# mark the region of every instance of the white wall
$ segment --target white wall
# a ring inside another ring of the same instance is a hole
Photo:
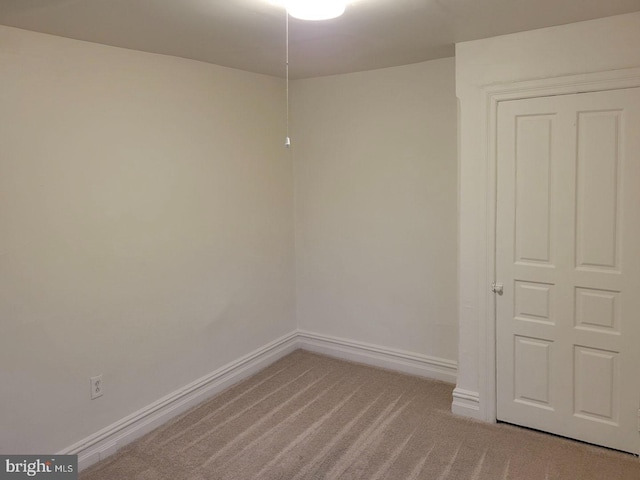
[[[490,383],[483,379],[491,347],[486,340],[486,325],[494,320],[488,317],[490,309],[487,300],[492,268],[487,262],[492,245],[487,242],[487,222],[492,206],[487,203],[488,181],[486,137],[487,115],[482,89],[489,85],[627,68],[640,66],[640,13],[636,13],[458,44],[456,48],[456,90],[461,106],[459,121],[460,143],[460,210],[459,295],[460,329],[458,383],[456,391],[461,393],[461,404],[453,407],[455,412],[491,421],[496,419],[488,400],[492,396]],[[473,401],[466,403],[465,396]]]
[[[318,333],[455,361],[457,337],[456,284],[457,212],[456,101],[454,91],[454,59],[449,59],[358,73],[302,80],[293,83],[292,144],[295,165],[297,309],[299,327]]]
[[[292,167],[284,146],[284,88],[282,80],[187,60],[126,50],[0,27],[0,433],[0,453],[37,453],[57,451],[295,328],[294,307]],[[89,376],[104,373],[105,396],[94,401],[89,400]]]

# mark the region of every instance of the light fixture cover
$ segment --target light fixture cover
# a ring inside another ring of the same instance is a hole
[[[284,3],[290,16],[304,20],[325,20],[335,18],[343,14],[346,8],[347,0],[286,0]]]

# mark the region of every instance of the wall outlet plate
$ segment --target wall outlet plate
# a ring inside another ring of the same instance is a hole
[[[95,399],[103,395],[103,387],[102,374],[90,378],[91,388],[91,400]]]

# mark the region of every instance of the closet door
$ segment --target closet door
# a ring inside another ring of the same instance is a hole
[[[496,277],[503,286],[503,295],[497,295],[497,413],[500,420],[634,453],[639,453],[640,359],[640,88],[500,102],[498,113],[498,167],[496,229]]]

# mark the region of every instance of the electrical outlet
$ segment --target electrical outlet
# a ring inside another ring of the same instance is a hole
[[[102,374],[90,378],[91,390],[91,400],[95,399],[103,395],[103,387]]]

